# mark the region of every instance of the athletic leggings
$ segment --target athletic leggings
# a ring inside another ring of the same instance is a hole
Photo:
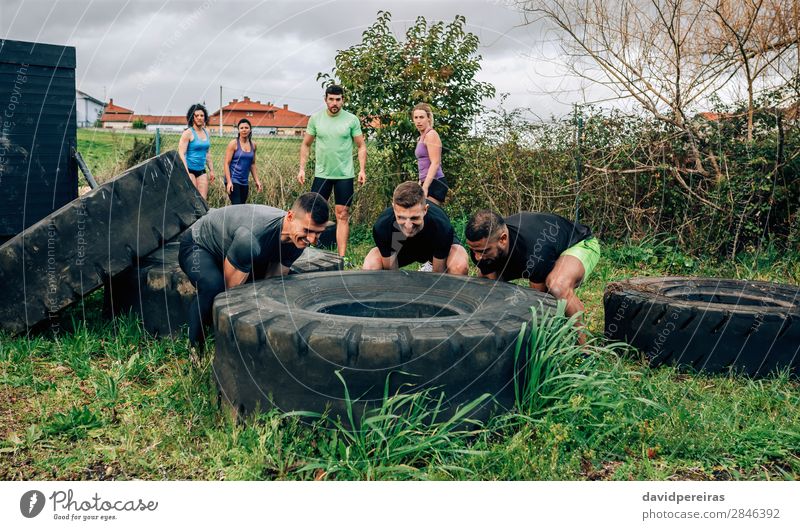
[[[249,185],[241,185],[233,182],[233,189],[229,196],[232,204],[246,204],[249,192]]]
[[[197,347],[202,345],[205,341],[204,325],[212,325],[212,309],[214,298],[226,289],[221,265],[210,252],[196,244],[191,237],[191,229],[180,239],[179,262],[181,267],[197,290],[197,294],[192,302],[189,315],[189,335],[190,345]]]

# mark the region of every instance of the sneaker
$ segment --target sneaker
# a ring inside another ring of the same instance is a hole
[[[424,272],[432,272],[433,270],[432,264],[429,260],[419,267],[419,271]]]

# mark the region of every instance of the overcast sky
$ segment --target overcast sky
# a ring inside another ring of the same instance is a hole
[[[558,50],[549,44],[540,26],[523,24],[523,15],[507,1],[455,0],[353,0],[229,1],[225,0],[189,1],[159,0],[0,0],[0,34],[3,38],[75,46],[77,50],[77,88],[99,99],[114,98],[114,102],[142,114],[183,114],[191,103],[204,100],[211,111],[218,109],[222,84],[224,103],[244,95],[309,114],[323,108],[318,72],[330,72],[337,51],[361,42],[361,33],[375,21],[378,9],[392,12],[394,33],[402,36],[417,16],[450,22],[457,13],[466,17],[468,30],[479,36],[483,67],[478,79],[493,83],[498,93],[510,93],[506,107],[525,107],[542,118],[569,112],[570,104],[583,98],[576,79],[565,80],[557,62]]]

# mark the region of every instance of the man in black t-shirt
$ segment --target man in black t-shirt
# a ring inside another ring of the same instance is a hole
[[[383,211],[373,226],[373,238],[376,244],[366,256],[363,266],[364,270],[394,270],[414,262],[423,263],[431,261],[433,272],[445,272],[456,275],[466,275],[468,271],[468,259],[466,251],[460,244],[445,212],[437,206],[425,201],[425,193],[417,182],[404,182],[395,189],[392,200],[392,206]]]
[[[211,210],[180,237],[179,264],[198,291],[189,314],[189,339],[192,346],[201,349],[204,341],[203,325],[211,323],[211,312],[214,298],[226,289],[240,285],[249,280],[288,274],[290,267],[307,246],[314,244],[325,228],[329,217],[328,202],[318,194],[311,192],[300,196],[288,212],[268,206],[252,204],[234,205]]]
[[[599,243],[587,226],[571,222],[555,214],[524,212],[503,218],[491,210],[481,210],[472,216],[467,223],[465,234],[472,257],[478,268],[480,277],[508,281],[521,278],[528,280],[531,287],[544,292],[548,292],[557,298],[566,300],[565,315],[570,316],[585,309],[574,290],[586,279],[599,260],[600,252]]]

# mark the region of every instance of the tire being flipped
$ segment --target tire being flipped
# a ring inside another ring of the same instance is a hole
[[[709,373],[735,372],[754,377],[764,376],[779,370],[788,370],[796,376],[800,360],[800,287],[753,281],[703,278],[663,277],[659,278],[638,278],[609,284],[604,295],[605,313],[605,333],[608,338],[627,342],[642,351],[652,366],[669,364]]]
[[[530,320],[530,307],[542,303],[547,311],[557,306],[552,296],[503,282],[440,274],[403,271],[349,271],[336,274],[318,273],[261,281],[219,294],[214,303],[214,317],[216,352],[213,367],[222,395],[240,414],[276,407],[284,411],[323,411],[329,406],[332,414],[345,418],[344,387],[334,372],[340,370],[352,399],[359,399],[353,409],[357,419],[365,408],[379,407],[388,376],[390,396],[402,387],[404,392],[433,388],[445,392],[447,413],[452,415],[456,407],[489,392],[503,409],[514,406],[514,351],[521,324]],[[494,406],[488,402],[472,417],[485,418]]]
[[[137,165],[59,209],[0,246],[0,327],[14,333],[23,332],[100,287],[104,282],[133,265],[137,257],[149,254],[207,212],[207,205],[194,188],[183,164],[174,150]]]
[[[144,328],[151,334],[157,336],[176,336],[188,322],[188,316],[191,304],[196,294],[196,289],[180,267],[178,256],[180,245],[180,241],[172,241],[156,251],[140,259],[137,266],[113,279],[107,288],[109,292],[107,313],[111,316],[132,312],[140,317]],[[342,269],[342,259],[334,253],[307,247],[291,268],[291,274],[326,271],[336,271]]]

